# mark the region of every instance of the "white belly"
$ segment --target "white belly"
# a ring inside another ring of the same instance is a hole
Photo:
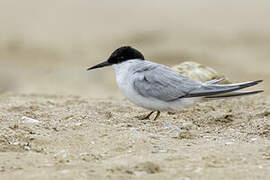
[[[119,88],[122,93],[133,103],[144,108],[154,111],[154,110],[165,111],[175,111],[180,109],[188,105],[193,103],[195,99],[187,98],[189,99],[180,99],[176,101],[170,101],[170,102],[159,100],[155,98],[147,97],[145,97],[136,92],[133,86],[134,81],[134,77],[132,71],[131,73],[129,68],[130,68],[134,62],[135,63],[137,62],[135,61],[129,61],[119,64],[113,65],[116,75],[116,80]]]

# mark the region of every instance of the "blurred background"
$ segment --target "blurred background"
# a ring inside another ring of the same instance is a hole
[[[130,45],[141,51],[147,59],[170,66],[189,60],[192,60],[211,67],[224,74],[234,82],[249,80],[263,79],[266,81],[259,87],[266,90],[269,95],[270,85],[270,0],[228,0],[224,1],[208,0],[172,0],[168,1],[156,0],[138,0],[134,1],[118,0],[113,1],[97,0],[64,0],[60,1],[50,0],[29,0],[25,1],[9,0],[0,0],[0,92],[10,92],[44,94],[70,94],[91,97],[106,97],[123,98],[116,85],[113,69],[108,68],[87,72],[87,68],[104,60],[117,48],[124,45]]]

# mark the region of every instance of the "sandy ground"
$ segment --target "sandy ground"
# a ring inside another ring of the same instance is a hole
[[[170,3],[160,0],[140,0],[132,2],[120,0],[110,2],[97,0],[85,1],[74,1],[34,0],[24,1],[2,0],[0,4],[0,35],[0,179],[178,179],[187,180],[200,179],[204,180],[215,179],[270,179],[270,37],[270,4],[268,0],[230,0],[224,1],[202,0],[195,1],[183,0],[171,0]],[[125,100],[116,85],[114,74],[111,68],[88,72],[86,68],[106,59],[112,51],[123,45],[130,45],[142,51],[147,59],[170,66],[189,60],[192,60],[211,67],[224,74],[233,82],[263,79],[263,83],[253,89],[265,89],[263,94],[243,98],[229,99],[200,103],[192,107],[183,109],[176,113],[162,113],[160,119],[141,121],[135,117],[149,112],[132,104]],[[26,122],[28,117],[38,121],[34,123]]]
[[[0,179],[137,179],[266,179],[270,178],[270,99],[263,96],[258,96],[236,99],[215,101],[199,104],[191,108],[185,109],[175,113],[163,113],[158,121],[148,120],[138,120],[135,116],[146,113],[143,109],[135,107],[124,100],[102,99],[88,99],[75,96],[57,96],[8,94],[0,97],[1,128],[0,133]],[[23,116],[34,118],[40,122],[34,123],[28,123],[22,120]]]

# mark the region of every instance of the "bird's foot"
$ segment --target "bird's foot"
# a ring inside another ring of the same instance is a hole
[[[141,116],[136,116],[136,118],[140,119],[138,120],[143,120],[150,119],[150,116],[156,111],[153,111],[149,113],[149,114]],[[158,119],[160,115],[160,111],[157,111],[157,115],[155,116],[154,120],[157,120]]]
[[[149,113],[150,114],[137,116],[135,117],[139,119],[139,120],[143,120],[150,119],[150,116],[155,112],[153,111]]]
[[[157,111],[157,114],[155,118],[154,117],[154,121],[158,119],[160,116],[160,111]]]

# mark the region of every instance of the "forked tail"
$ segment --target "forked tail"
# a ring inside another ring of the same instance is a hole
[[[198,97],[202,96],[206,98],[220,98],[231,97],[247,95],[255,94],[263,92],[263,90],[252,91],[240,92],[233,92],[235,91],[249,87],[256,85],[264,80],[259,80],[255,81],[240,83],[224,85],[220,85],[214,84],[219,81],[217,80],[215,81],[212,82],[214,83],[208,83],[208,82],[204,84],[199,88],[195,89],[188,93],[185,97]]]

